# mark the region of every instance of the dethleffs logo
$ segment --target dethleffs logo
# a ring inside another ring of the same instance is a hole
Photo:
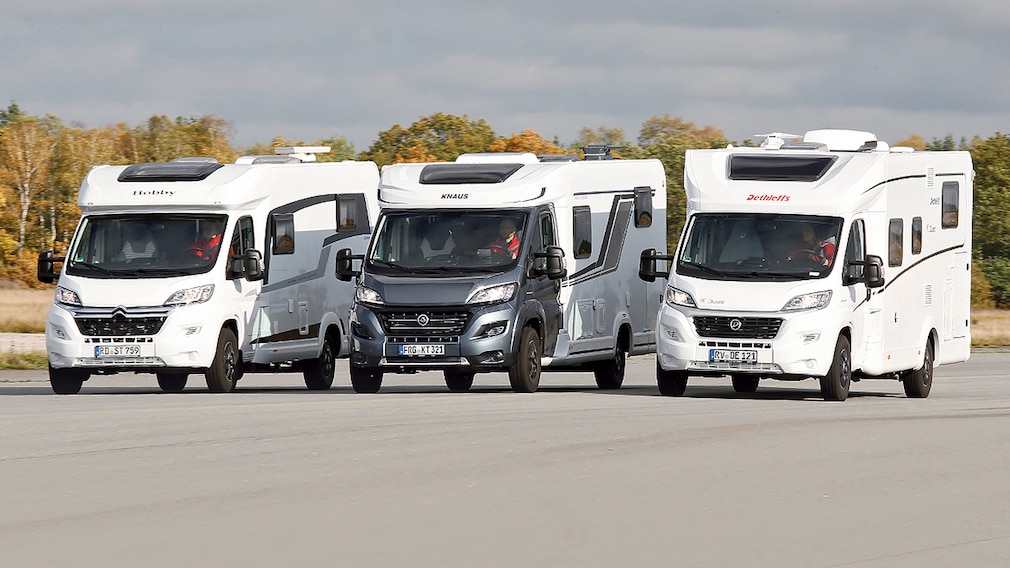
[[[771,195],[767,194],[761,195],[749,194],[746,200],[749,201],[790,201],[790,195]]]
[[[135,196],[146,196],[161,195],[170,197],[174,195],[175,191],[171,190],[164,190],[160,189],[158,190],[134,190],[132,194]]]
[[[468,194],[466,193],[441,193],[441,199],[468,199]]]

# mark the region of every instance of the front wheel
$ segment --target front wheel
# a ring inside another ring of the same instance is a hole
[[[320,354],[318,358],[306,361],[303,376],[306,387],[310,390],[326,390],[331,388],[334,379],[336,362],[336,352],[335,342],[331,334],[327,334],[324,338]]]
[[[538,389],[541,370],[541,349],[540,338],[537,332],[531,327],[525,327],[522,332],[515,363],[508,370],[509,381],[514,392],[533,393]]]
[[[157,373],[157,379],[159,386],[163,392],[170,393],[177,393],[182,391],[185,387],[188,381],[188,374],[181,374]]]
[[[851,380],[851,356],[849,340],[844,336],[840,336],[837,340],[832,363],[827,375],[820,378],[820,387],[823,398],[829,401],[844,401],[848,397]]]
[[[352,366],[349,371],[352,388],[357,393],[375,393],[379,391],[382,383],[383,373],[379,369],[371,368],[354,367]]]
[[[932,339],[928,340],[925,348],[923,365],[920,369],[911,371],[905,374],[902,379],[904,391],[907,397],[912,398],[926,398],[930,393],[933,375],[934,357]]]
[[[80,369],[68,368],[55,368],[50,365],[48,369],[51,386],[54,393],[59,394],[78,394],[84,383],[91,375],[86,371]]]
[[[445,382],[449,390],[453,392],[466,392],[470,390],[474,381],[475,373],[459,371],[445,370],[444,375]]]
[[[626,353],[618,346],[613,357],[594,366],[594,374],[597,384],[600,389],[609,390],[621,388],[625,377],[626,363]]]
[[[220,332],[214,359],[210,367],[206,370],[205,377],[208,388],[211,392],[222,393],[234,391],[238,375],[239,361],[239,354],[235,333],[229,328],[225,327]]]
[[[688,380],[688,376],[685,371],[669,370],[663,369],[657,360],[656,376],[657,374],[657,383],[661,394],[665,396],[681,396],[685,393]]]

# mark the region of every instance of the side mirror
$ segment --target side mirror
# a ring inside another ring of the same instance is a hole
[[[881,257],[876,255],[867,255],[865,259],[861,261],[853,260],[846,261],[843,277],[843,285],[850,285],[862,282],[869,289],[882,287],[884,285],[883,268],[883,261]]]
[[[353,260],[363,260],[364,255],[353,255],[351,248],[344,248],[337,251],[335,262],[335,275],[337,279],[344,282],[348,282],[360,275],[361,270],[353,270]]]
[[[48,284],[54,283],[58,278],[58,273],[56,270],[55,263],[64,261],[66,257],[56,258],[53,251],[44,251],[39,254],[37,262],[37,279],[41,282]]]
[[[261,252],[255,249],[248,249],[241,258],[242,266],[242,272],[246,281],[261,281],[264,277],[264,272]]]
[[[867,255],[865,262],[864,282],[868,288],[878,288],[884,286],[883,267],[883,261],[881,257],[874,255]]]
[[[653,248],[642,250],[640,257],[639,272],[639,278],[644,281],[652,283],[658,278],[666,278],[669,271],[659,271],[657,267],[657,261],[661,260],[666,261],[672,261],[675,255],[659,254]]]
[[[546,275],[551,280],[557,280],[567,276],[567,271],[564,258],[564,252],[561,247],[553,246],[548,246],[545,252],[538,252],[533,254],[534,261],[534,266],[530,272],[534,276]]]

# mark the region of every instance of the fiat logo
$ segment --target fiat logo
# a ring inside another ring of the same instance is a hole
[[[736,318],[732,318],[729,323],[729,326],[732,331],[739,331],[742,327],[743,324],[741,320]]]
[[[430,321],[430,317],[426,314],[420,314],[417,318],[417,323],[421,326],[426,326],[428,325]]]

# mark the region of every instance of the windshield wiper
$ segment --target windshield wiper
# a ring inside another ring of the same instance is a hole
[[[75,262],[71,265],[74,267],[81,267],[86,268],[105,275],[112,275],[112,271],[102,266],[90,263],[84,262]]]
[[[718,276],[722,278],[728,278],[726,273],[702,264],[691,262],[687,262],[683,261],[679,264],[682,266],[685,266],[697,269]]]
[[[382,259],[370,259],[371,263],[380,265],[397,270],[403,272],[411,273],[415,271],[415,270],[400,264],[389,261]]]

